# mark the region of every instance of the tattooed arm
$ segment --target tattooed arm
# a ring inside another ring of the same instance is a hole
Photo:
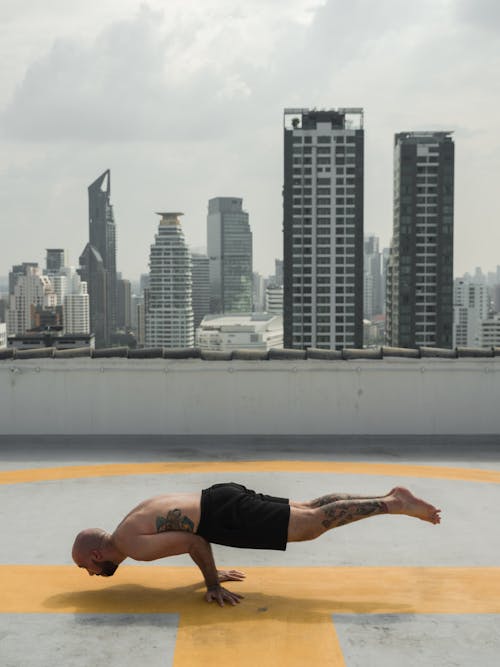
[[[121,536],[116,542],[122,553],[136,560],[143,561],[150,561],[174,555],[189,554],[201,571],[207,587],[205,598],[207,602],[216,601],[220,606],[224,606],[224,601],[234,605],[239,602],[242,596],[231,592],[221,586],[219,581],[230,580],[240,580],[245,576],[237,571],[221,572],[217,571],[210,544],[202,537],[186,531],[169,529],[152,535],[143,535]]]
[[[197,536],[200,540],[192,544],[189,554],[193,560],[200,569],[204,577],[207,589],[205,600],[208,602],[216,601],[220,606],[224,606],[225,601],[233,605],[237,604],[243,596],[232,593],[220,585],[221,575],[216,568],[211,546],[204,538]],[[240,577],[232,577],[232,580],[238,580]]]

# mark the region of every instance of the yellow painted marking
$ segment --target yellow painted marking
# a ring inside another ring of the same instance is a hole
[[[180,618],[173,666],[237,664],[243,667],[302,667],[306,664],[328,667],[346,667],[331,615],[335,613],[369,614],[374,613],[416,614],[421,613],[500,613],[500,568],[354,568],[249,568],[247,581],[228,585],[246,596],[244,603],[233,608],[220,609],[206,604],[202,598],[203,587],[192,568],[122,566],[113,582],[96,577],[89,579],[73,566],[0,566],[0,613],[178,613]],[[410,477],[500,483],[500,471],[414,465],[319,461],[248,461],[244,462],[174,462],[89,465],[6,471],[0,472],[0,484],[7,484],[80,478],[159,474],[266,472],[322,473]]]
[[[494,483],[500,483],[500,471],[479,469],[399,464],[318,461],[276,461],[213,462],[167,462],[112,464],[89,465],[3,471],[0,472],[0,484],[10,484],[92,477],[107,477],[158,474],[236,473],[264,472],[295,473],[320,473],[388,476]]]
[[[96,577],[91,578],[73,566],[10,566],[0,566],[0,613],[179,613],[180,619],[174,661],[176,667],[200,664],[211,666],[232,664],[265,667],[279,665],[297,667],[309,664],[327,667],[345,667],[344,662],[331,617],[334,613],[371,614],[389,613],[402,614],[463,614],[500,613],[500,568],[341,567],[337,568],[247,568],[247,581],[227,585],[246,596],[239,606],[220,609],[203,601],[203,586],[195,568],[178,567],[122,566],[112,581]]]

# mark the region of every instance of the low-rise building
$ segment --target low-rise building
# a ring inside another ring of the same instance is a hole
[[[70,349],[86,347],[93,350],[95,347],[95,338],[94,334],[74,334],[76,335],[65,334],[61,331],[52,330],[50,331],[40,331],[8,336],[8,347],[18,349],[37,349],[47,347],[53,347],[59,349]]]
[[[492,318],[486,319],[481,322],[481,347],[500,347],[500,316],[498,315]]]
[[[283,319],[281,315],[259,314],[253,314],[209,315],[204,317],[196,333],[196,344],[204,351],[222,351],[227,352],[240,349],[268,350],[272,348],[283,348]]]
[[[455,279],[454,284],[454,309],[453,346],[473,347],[481,345],[481,331],[482,321],[487,319],[489,302],[487,286],[485,284],[469,282],[462,279]]]
[[[266,289],[266,298],[265,309],[268,314],[283,315],[283,300],[284,290],[283,286],[268,285]]]

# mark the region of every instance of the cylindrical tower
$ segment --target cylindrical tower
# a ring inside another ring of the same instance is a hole
[[[190,347],[194,345],[193,311],[192,306],[192,260],[179,219],[182,213],[174,212],[160,212],[161,219],[155,241],[150,250],[150,283],[147,308],[145,315],[145,347]]]

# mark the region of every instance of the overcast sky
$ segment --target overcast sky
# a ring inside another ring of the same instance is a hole
[[[479,266],[488,271],[500,264],[500,1],[494,0],[151,0],[143,3],[131,0],[0,0],[0,276],[7,274],[12,264],[29,261],[44,263],[45,247],[65,247],[74,266],[88,239],[87,185],[109,167],[117,233],[117,263],[124,276],[134,280],[147,269],[149,248],[157,228],[157,210],[183,211],[186,237],[193,248],[206,246],[206,203],[212,196],[241,196],[249,213],[254,241],[254,269],[266,275],[274,272],[274,258],[282,256],[282,114],[284,106],[329,107],[359,106],[365,109],[365,231],[380,235],[383,246],[389,244],[392,226],[392,149],[394,132],[409,130],[452,130],[455,134],[455,275]]]

